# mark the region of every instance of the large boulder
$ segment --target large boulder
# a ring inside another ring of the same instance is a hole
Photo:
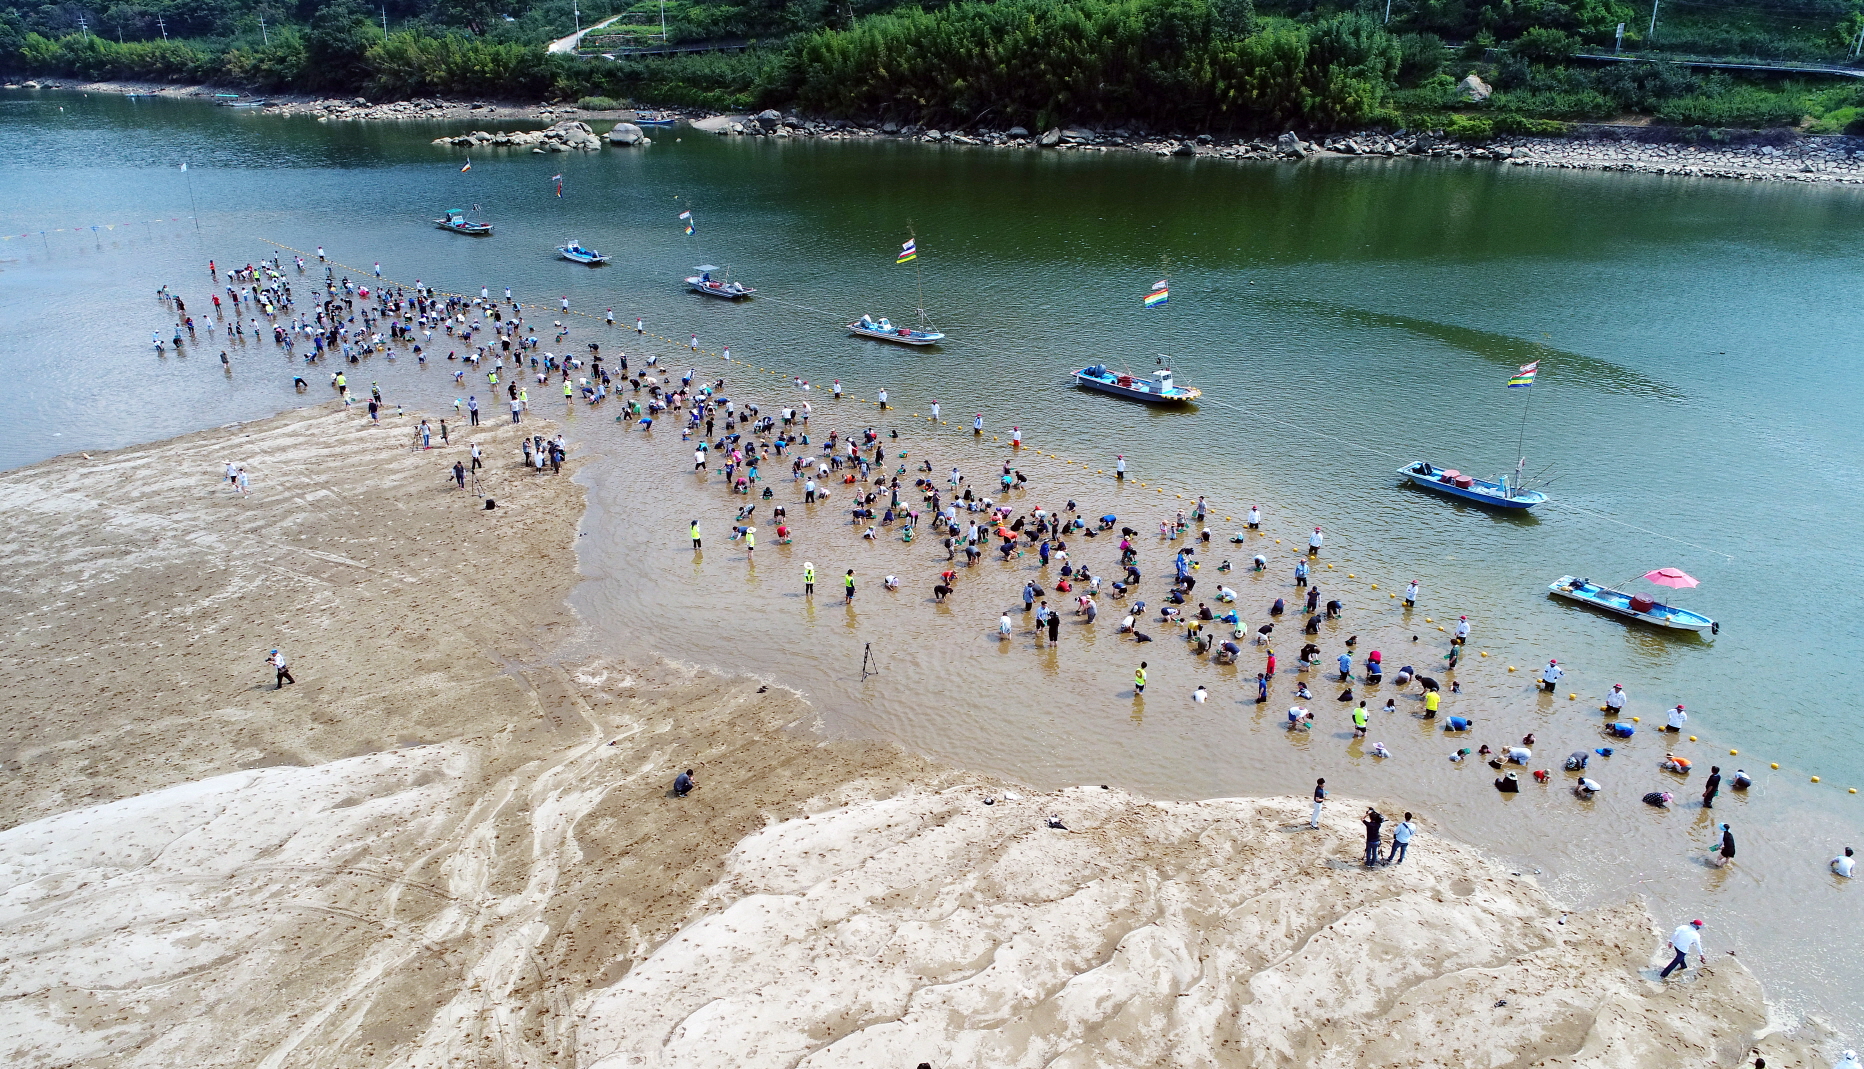
[[[1488,99],[1492,93],[1492,87],[1486,83],[1475,73],[1471,72],[1457,84],[1457,93],[1460,99],[1468,101],[1482,101]]]
[[[1307,154],[1307,150],[1298,136],[1290,130],[1278,136],[1275,149],[1280,153],[1302,159]]]
[[[1027,139],[1030,135],[1026,128],[1019,126],[1014,126],[1007,131],[1007,137],[1014,138]]]
[[[1051,148],[1060,144],[1063,135],[1059,128],[1052,128],[1042,134],[1038,140],[1038,146],[1045,148]]]
[[[632,146],[640,144],[645,136],[643,130],[638,126],[632,123],[623,122],[615,125],[609,132],[607,136],[610,144],[621,146]]]
[[[1197,155],[1197,146],[1195,142],[1190,140],[1183,140],[1172,151],[1172,155],[1183,157],[1190,157]]]
[[[773,130],[782,124],[782,114],[774,109],[768,109],[756,115],[756,122],[766,130]]]

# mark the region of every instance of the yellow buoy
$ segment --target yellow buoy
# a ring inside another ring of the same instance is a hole
[[[1175,495],[1178,499],[1182,499],[1184,495],[1181,493],[1179,493]]]
[[[1281,544],[1281,540],[1279,539],[1275,539],[1275,543],[1277,544]],[[1329,565],[1329,568],[1331,568],[1331,565]]]
[[[1779,769],[1779,763],[1772,763],[1770,767],[1775,770]]]
[[[1635,716],[1631,718],[1633,722],[1636,723],[1641,721],[1641,718]]]
[[[1446,631],[1445,627],[1441,625],[1437,625],[1437,629],[1440,633]]]
[[[1226,522],[1231,522],[1232,517],[1226,515],[1224,518]]]
[[[1858,792],[1856,788],[1849,788],[1848,793],[1856,795]]]
[[[1511,673],[1517,670],[1515,666],[1508,666],[1507,671]]]
[[[1738,755],[1738,750],[1732,748],[1729,752],[1730,756],[1734,756]]]
[[[1487,658],[1490,654],[1486,651],[1481,651],[1479,656]]]
[[[1434,623],[1434,619],[1426,616],[1426,623]]]
[[[1697,737],[1693,735],[1689,737],[1689,741],[1693,742],[1697,741]]]
[[[1810,778],[1810,782],[1815,783],[1820,782],[1820,776],[1813,776]]]

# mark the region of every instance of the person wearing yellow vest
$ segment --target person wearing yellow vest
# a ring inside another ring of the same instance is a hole
[[[1440,693],[1435,689],[1429,689],[1424,693],[1425,719],[1435,718],[1438,712],[1440,701]]]
[[[851,603],[855,595],[855,572],[850,568],[846,573],[844,578],[845,594],[845,599],[846,603]]]
[[[805,587],[805,597],[812,597],[816,574],[815,567],[812,562],[805,562],[803,572],[803,576]]]
[[[568,378],[566,376],[563,386],[563,394],[567,403],[571,402],[573,397],[572,386]]]
[[[746,544],[747,554],[754,554],[755,546],[755,533],[754,528],[746,527],[744,535],[744,539]]]
[[[690,521],[690,532],[692,543],[692,547],[695,551],[701,549],[701,530],[697,519]]]
[[[1135,696],[1143,695],[1147,680],[1147,672],[1146,674],[1147,662],[1141,662],[1134,674],[1134,682]]]

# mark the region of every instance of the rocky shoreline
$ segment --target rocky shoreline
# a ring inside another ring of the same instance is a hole
[[[892,139],[926,143],[1077,152],[1133,151],[1169,157],[1296,162],[1331,157],[1480,161],[1509,166],[1779,182],[1864,184],[1864,138],[1844,135],[1806,136],[1789,131],[1725,132],[1694,140],[1681,131],[1634,125],[1580,125],[1570,137],[1497,136],[1477,142],[1458,141],[1433,131],[1369,130],[1308,138],[1289,130],[1274,138],[1163,135],[1123,128],[1056,127],[1039,133],[1023,128],[945,130],[909,124],[821,120],[769,110],[752,115],[721,114],[689,109],[665,109],[652,114],[687,120],[698,130],[726,136],[843,140]],[[436,144],[530,149],[535,152],[600,150],[604,141],[618,147],[650,145],[652,140],[633,122],[640,114],[631,109],[593,111],[566,104],[532,106],[432,99],[372,103],[363,98],[271,97],[260,110],[265,114],[313,117],[320,121],[453,121],[476,119],[549,124],[542,129],[479,131],[434,139]],[[28,82],[13,88],[59,88],[197,98],[212,97],[211,87],[105,82],[72,85]],[[614,121],[599,133],[589,121]]]

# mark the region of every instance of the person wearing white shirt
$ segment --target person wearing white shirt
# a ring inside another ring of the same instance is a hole
[[[1628,698],[1621,684],[1614,684],[1610,693],[1606,696],[1604,710],[1610,715],[1618,715],[1623,712]]]
[[[1453,643],[1457,645],[1464,645],[1471,632],[1471,626],[1466,615],[1460,617],[1455,632]]]
[[[1312,534],[1309,539],[1309,545],[1308,556],[1312,557],[1318,555],[1324,542],[1324,536],[1321,527],[1316,526]]]
[[[1541,685],[1549,693],[1554,692],[1558,680],[1564,676],[1564,670],[1560,668],[1556,659],[1551,659],[1541,674]]]
[[[1685,967],[1688,956],[1693,951],[1697,956],[1700,964],[1706,965],[1705,951],[1699,933],[1704,921],[1697,919],[1679,927],[1670,937],[1668,945],[1675,953],[1674,959],[1660,972],[1660,979],[1667,979],[1671,972]]]
[[[1259,529],[1260,523],[1260,512],[1259,507],[1252,505],[1248,515],[1247,527],[1252,530]]]
[[[1688,718],[1683,705],[1678,703],[1668,714],[1667,726],[1665,730],[1673,732],[1680,732]]]
[[[1855,861],[1853,848],[1847,847],[1842,854],[1831,859],[1829,866],[1835,875],[1846,878],[1853,878]]]

